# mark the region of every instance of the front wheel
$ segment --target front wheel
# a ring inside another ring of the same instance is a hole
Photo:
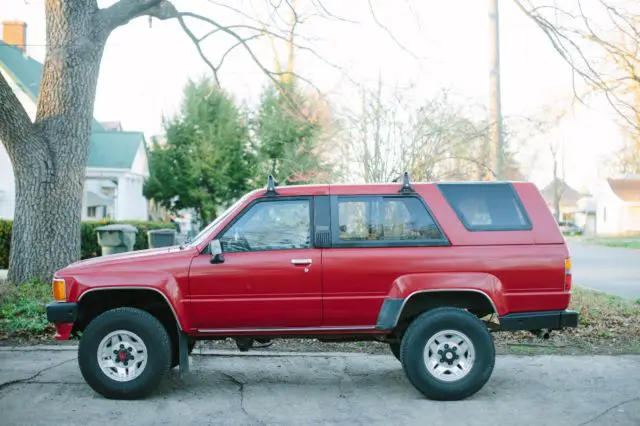
[[[491,376],[495,362],[495,347],[490,333],[484,323],[472,314],[464,310],[455,308],[436,308],[420,315],[411,323],[404,336],[401,345],[401,357],[405,374],[414,387],[429,398],[437,400],[460,400],[472,395],[481,389]]]
[[[171,360],[171,343],[168,333],[160,321],[146,311],[133,308],[116,308],[99,315],[85,328],[78,350],[78,362],[83,377],[93,390],[110,399],[135,399],[145,397],[155,389],[169,368]]]

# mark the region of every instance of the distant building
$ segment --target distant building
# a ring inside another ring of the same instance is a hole
[[[556,180],[551,182],[540,191],[547,205],[555,217],[555,192],[558,191],[559,203],[560,210],[559,215],[559,221],[571,221],[575,219],[575,214],[578,207],[578,201],[583,198],[583,194],[568,185],[564,180],[557,178]]]
[[[106,122],[100,122],[100,124],[105,130],[110,131],[123,131],[123,129],[120,121],[110,121]]]
[[[596,199],[592,196],[585,196],[578,201],[575,213],[575,224],[583,230],[583,235],[588,237],[596,235],[597,231],[597,204]]]
[[[596,231],[598,235],[616,235],[635,234],[640,233],[640,176],[629,176],[618,178],[608,178],[600,182],[595,195],[596,203]]]
[[[97,219],[108,217],[117,220],[148,220],[148,203],[143,195],[142,188],[149,175],[146,143],[142,132],[124,132],[119,122],[98,123],[94,120],[90,139],[89,156],[85,176],[84,192],[82,214],[82,219]],[[26,54],[26,24],[19,22],[4,22],[3,27],[3,41],[0,41],[0,71],[11,87],[30,117],[34,121],[43,68],[41,64]],[[15,185],[13,168],[4,146],[0,142],[0,219],[13,219],[15,207]]]

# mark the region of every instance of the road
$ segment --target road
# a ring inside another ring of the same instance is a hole
[[[85,384],[78,370],[74,347],[43,350],[0,348],[0,422],[3,426],[64,424],[85,426],[110,424],[161,425],[190,424],[207,425],[259,425],[329,424],[338,425],[372,424],[391,425],[458,425],[563,426],[598,425],[637,426],[640,422],[640,356],[598,357],[575,357],[553,356],[521,357],[499,356],[492,379],[479,393],[464,401],[443,403],[426,400],[408,383],[398,362],[389,355],[335,354],[302,354],[283,356],[230,353],[192,356],[192,375],[182,380],[174,370],[164,381],[157,393],[144,401],[110,401],[96,394]]]
[[[569,239],[569,248],[572,259],[573,277],[574,284],[583,287],[601,291],[627,298],[640,299],[640,250],[621,248],[612,248],[583,243],[578,240]]]

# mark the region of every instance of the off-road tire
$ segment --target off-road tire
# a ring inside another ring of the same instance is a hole
[[[389,343],[389,346],[392,353],[398,361],[401,361],[401,344],[399,343]]]
[[[464,310],[456,308],[444,307],[427,311],[418,316],[410,325],[403,337],[401,345],[401,359],[406,376],[412,385],[429,399],[447,401],[464,399],[474,394],[484,386],[492,374],[495,362],[495,346],[491,335],[484,323],[474,315]],[[432,375],[427,369],[424,358],[424,352],[426,344],[431,337],[444,330],[454,330],[465,334],[471,341],[475,349],[475,359],[472,366],[467,375],[456,381],[448,382],[440,380]]]
[[[147,312],[139,309],[125,307],[106,311],[94,319],[85,329],[79,344],[78,355],[78,363],[83,377],[90,387],[98,393],[109,399],[138,399],[149,395],[159,384],[169,368],[171,360],[171,341],[165,328],[159,320]],[[101,341],[106,335],[117,330],[126,330],[134,333],[141,338],[147,349],[147,363],[141,374],[133,380],[125,382],[119,382],[110,378],[103,372],[98,364],[97,351]]]

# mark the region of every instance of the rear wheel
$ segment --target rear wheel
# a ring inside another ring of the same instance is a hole
[[[145,397],[155,389],[169,369],[171,358],[171,343],[168,333],[160,321],[146,311],[133,308],[117,308],[106,312],[95,318],[85,329],[78,350],[78,359],[80,370],[85,380],[93,390],[110,399],[135,399]]]
[[[455,308],[436,308],[420,315],[411,323],[404,336],[401,345],[401,358],[406,375],[412,385],[427,397],[437,400],[460,400],[474,394],[484,386],[492,374],[495,361],[495,349],[491,335],[482,321],[467,311]]]

